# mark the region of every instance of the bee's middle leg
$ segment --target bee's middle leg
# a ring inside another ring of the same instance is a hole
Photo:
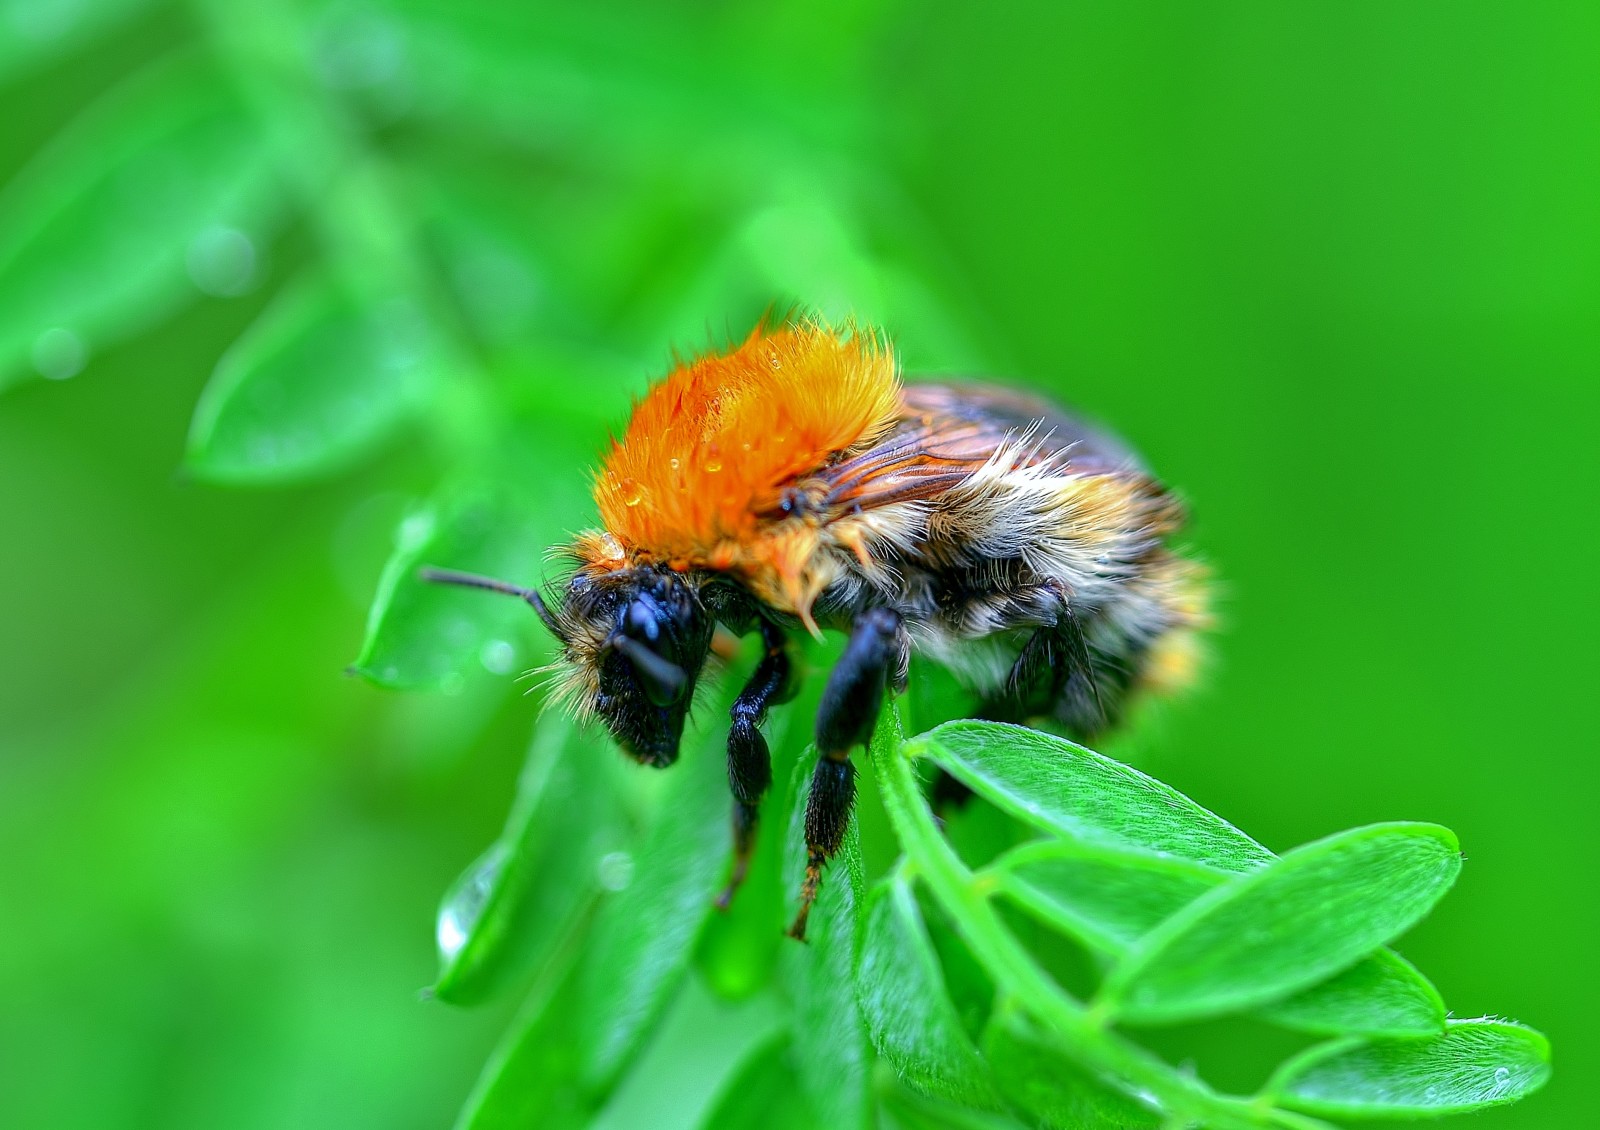
[[[901,618],[889,609],[870,609],[857,620],[846,652],[828,679],[816,722],[816,742],[819,752],[805,811],[807,861],[800,908],[788,934],[803,941],[808,917],[821,883],[822,868],[843,844],[855,797],[854,768],[848,758],[852,749],[868,742],[881,710],[891,671],[899,682],[904,667],[907,645]]]
[[[769,747],[759,729],[770,705],[787,700],[794,693],[793,666],[781,630],[763,620],[760,628],[766,651],[730,711],[731,723],[728,740],[727,769],[733,800],[732,821],[734,856],[728,884],[715,902],[725,910],[745,878],[756,838],[760,801],[770,786],[772,773]]]

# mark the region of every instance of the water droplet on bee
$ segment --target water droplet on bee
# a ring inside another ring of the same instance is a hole
[[[611,534],[607,533],[601,536],[599,545],[605,560],[612,561],[621,560],[624,556],[623,545]]]
[[[704,464],[704,471],[711,474],[718,473],[723,469],[722,461],[713,459]]]
[[[629,507],[637,507],[643,500],[644,494],[643,489],[637,481],[631,478],[621,480],[619,489],[623,503]]]
[[[777,370],[781,369],[781,361],[777,352],[774,350],[769,352],[769,362],[772,369]]]
[[[1510,1077],[1510,1069],[1504,1066],[1495,1068],[1494,1076],[1496,1083],[1505,1083]]]
[[[681,468],[681,460],[677,457],[672,457],[669,461],[670,468],[675,471]]]

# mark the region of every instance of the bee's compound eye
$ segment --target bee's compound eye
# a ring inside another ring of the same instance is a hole
[[[635,640],[652,645],[661,637],[660,612],[652,603],[642,600],[634,600],[628,606],[624,614],[622,625],[623,632]]]

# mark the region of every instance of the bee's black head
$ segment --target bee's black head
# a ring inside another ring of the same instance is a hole
[[[627,754],[644,764],[661,767],[674,763],[697,680],[709,650],[716,620],[701,602],[697,579],[646,562],[600,571],[578,570],[561,595],[548,599],[537,590],[471,574],[429,568],[422,571],[424,579],[506,593],[526,600],[561,643],[563,678],[557,681],[558,693],[582,714],[598,715]]]
[[[626,753],[642,763],[662,768],[675,762],[696,682],[710,647],[714,624],[691,582],[679,573],[644,564],[601,577],[578,574],[570,585],[562,620],[585,626],[585,635],[599,645],[586,647],[574,638],[567,641],[568,654],[580,665],[592,665],[594,696],[591,706]]]

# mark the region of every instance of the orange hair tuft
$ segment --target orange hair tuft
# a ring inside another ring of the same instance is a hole
[[[903,406],[895,360],[887,345],[851,326],[840,331],[809,321],[756,330],[734,350],[681,364],[637,405],[624,435],[613,446],[597,476],[595,497],[604,526],[627,550],[684,568],[716,561],[716,567],[743,566],[746,571],[767,571],[774,562],[748,559],[764,519],[777,513],[784,485],[824,465],[830,456],[872,443],[892,427]]]

